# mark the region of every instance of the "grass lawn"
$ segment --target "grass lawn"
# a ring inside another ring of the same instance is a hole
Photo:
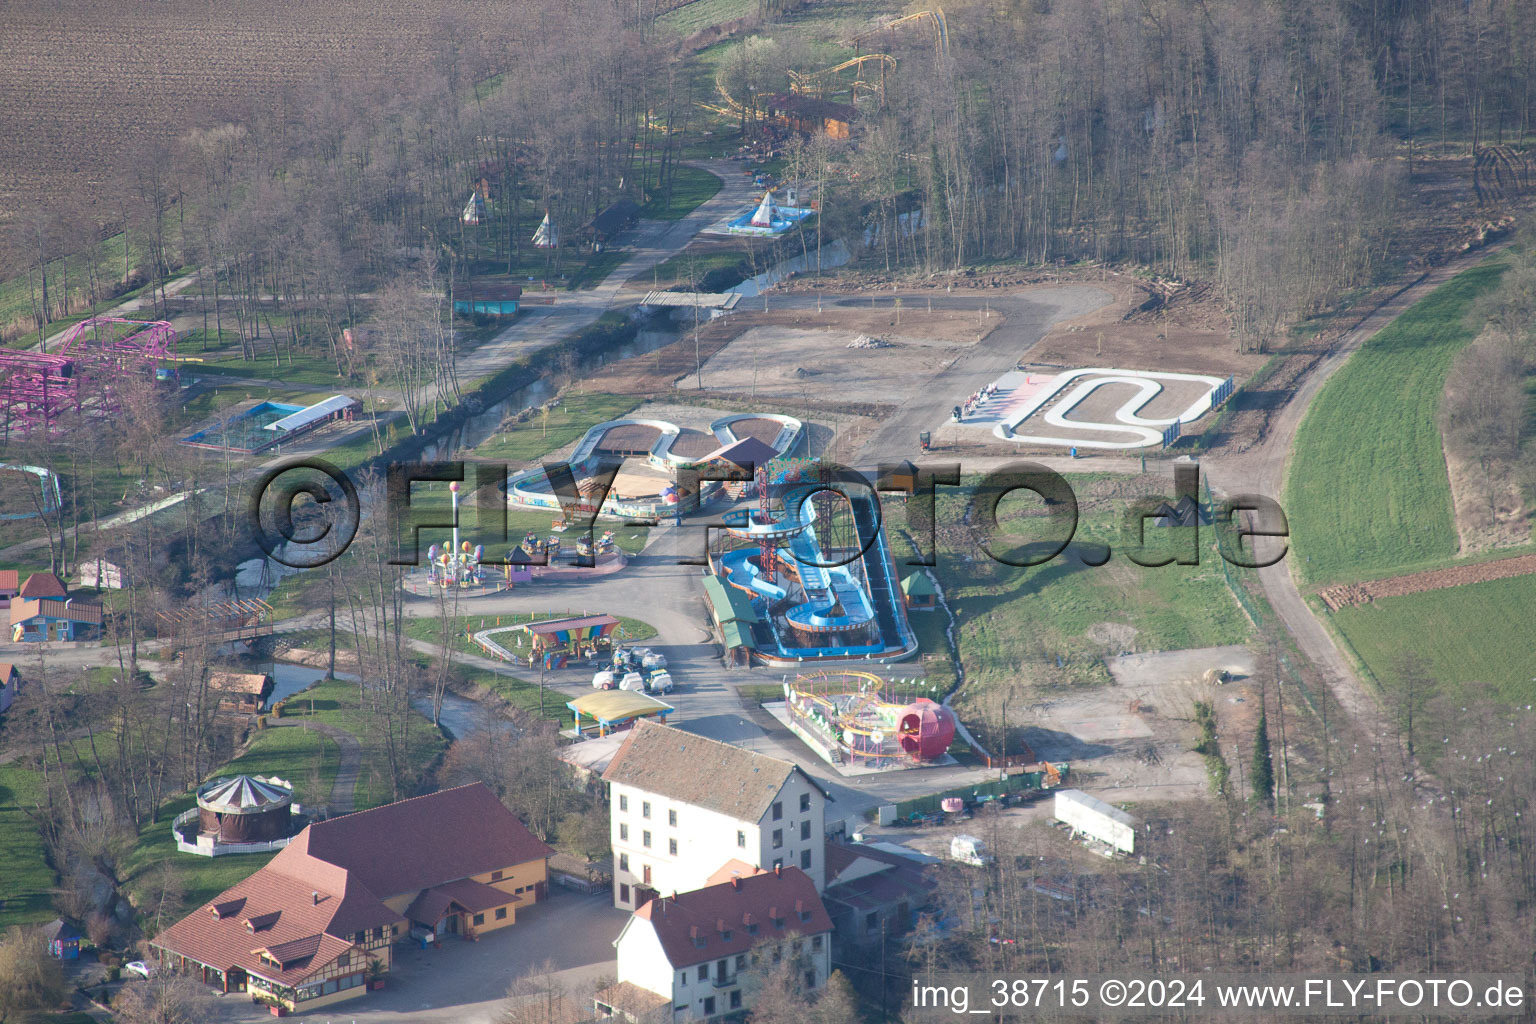
[[[738,269],[745,276],[749,268],[747,256],[739,245],[729,244],[725,246],[714,246],[682,252],[658,265],[651,274],[642,274],[639,279],[643,282],[649,278],[653,284],[665,288],[681,283],[690,282],[696,284],[712,271],[726,269]]]
[[[5,866],[0,872],[0,928],[46,922],[56,916],[51,904],[51,891],[55,885],[55,876],[45,857],[41,838],[27,811],[42,801],[43,785],[41,775],[16,763],[0,765],[0,862]]]
[[[370,713],[358,707],[355,682],[338,680],[319,682],[284,701],[283,721],[313,720],[342,729],[355,735],[363,743],[363,768],[358,781],[355,800],[357,809],[366,809],[391,801],[394,797],[388,778],[379,771],[370,771],[370,765],[382,770],[384,763],[383,753],[371,750],[373,726]],[[449,746],[446,737],[425,719],[413,718],[409,733],[409,749],[405,755],[407,776],[425,772]]]
[[[1294,559],[1304,579],[1320,585],[1429,567],[1455,557],[1458,542],[1437,416],[1447,374],[1454,358],[1476,333],[1465,321],[1472,302],[1498,283],[1503,264],[1484,264],[1457,275],[1364,344],[1321,390],[1298,430],[1284,502],[1290,525]]]
[[[1400,685],[1401,658],[1411,653],[1421,658],[1429,676],[1452,693],[1469,682],[1487,683],[1511,703],[1530,703],[1536,695],[1536,682],[1529,654],[1529,638],[1536,634],[1536,576],[1524,576],[1459,586],[1431,592],[1386,598],[1336,611],[1331,620],[1387,691]]]
[[[723,183],[718,177],[708,171],[688,165],[679,163],[672,169],[670,184],[653,188],[653,198],[642,207],[641,217],[646,219],[667,220],[678,220],[685,216],[717,194]]]
[[[1121,519],[1128,501],[1116,492],[1129,484],[1074,477],[1070,479],[1083,505],[1074,546],[1045,565],[1019,568],[998,563],[974,546],[967,529],[960,525],[966,499],[961,492],[941,493],[936,508],[939,536],[938,577],[949,604],[957,612],[959,648],[969,688],[1020,680],[1047,687],[1101,684],[1110,680],[1103,658],[1129,651],[1159,651],[1245,643],[1252,627],[1225,584],[1215,549],[1215,531],[1204,527],[1199,535],[1200,565],[1147,568],[1131,562],[1122,549]],[[928,656],[944,652],[942,611],[912,615]],[[998,511],[1002,530],[997,547],[1040,535],[1022,529],[1021,508],[1005,501]],[[1114,553],[1106,565],[1086,567],[1073,553],[1078,541],[1110,545]],[[1147,528],[1148,546],[1168,543],[1173,532]],[[905,513],[894,508],[889,513],[892,526],[905,526]],[[905,548],[903,544],[897,570],[904,575]],[[1144,480],[1148,489],[1167,482]]]
[[[136,879],[160,861],[171,859],[177,866],[186,889],[186,909],[195,908],[268,862],[271,854],[245,854],[208,858],[178,853],[170,829],[175,816],[195,806],[194,794],[186,793],[169,799],[161,808],[158,821],[141,828],[138,843],[125,862],[124,873],[129,888],[133,889]],[[276,775],[294,784],[297,801],[302,805],[324,805],[339,764],[339,751],[333,740],[308,730],[283,727],[258,731],[244,753],[212,773],[212,777],[245,774]]]
[[[682,36],[688,36],[705,28],[754,13],[759,8],[755,0],[694,0],[661,16],[656,23],[659,27]]]
[[[558,405],[546,414],[537,413],[527,421],[515,424],[494,434],[473,451],[475,458],[519,464],[532,463],[577,440],[591,427],[599,422],[622,417],[639,405],[638,400],[631,396],[598,393],[562,394]]]

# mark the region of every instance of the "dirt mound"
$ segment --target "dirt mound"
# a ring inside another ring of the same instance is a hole
[[[1330,587],[1318,593],[1324,604],[1332,611],[1382,598],[1401,596],[1536,573],[1536,554],[1475,564],[1421,572],[1379,580]]]

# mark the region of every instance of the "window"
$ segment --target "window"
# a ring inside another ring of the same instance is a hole
[[[706,938],[701,935],[697,935],[692,938],[693,944],[696,948],[703,948],[706,944]],[[706,964],[705,966],[700,968],[700,981],[708,980],[708,968]]]
[[[677,811],[674,809],[669,809],[668,814],[668,823],[670,827],[676,827],[678,823],[677,816]]]
[[[813,952],[820,952],[823,947],[823,935],[816,935],[812,937],[812,945],[811,947]]]
[[[529,887],[517,887],[514,891],[514,895],[523,894]]]
[[[648,829],[642,832],[642,845],[648,849],[651,845],[651,833]]]
[[[495,882],[503,879],[504,875],[504,871],[500,870],[492,871],[491,877],[491,881]]]
[[[810,921],[812,915],[809,910],[799,910],[798,915],[799,919],[802,923],[806,923]]]
[[[728,974],[728,960],[722,959],[717,962],[715,976],[718,981],[723,982],[727,980]]]
[[[715,997],[706,997],[703,1001],[703,1008],[705,1016],[711,1016],[715,1014]]]
[[[772,820],[777,821],[782,819],[783,815],[783,806],[782,802],[775,802],[772,806]]]
[[[816,974],[815,970],[805,971],[805,987],[808,989],[813,989],[816,985]]]
[[[747,931],[749,935],[755,935],[758,933],[759,925],[755,922],[747,924]]]
[[[744,831],[739,830],[737,833],[737,846],[740,848],[745,848],[747,844],[746,839],[746,835]]]
[[[628,828],[627,824],[621,823],[619,826],[619,837],[621,841],[628,841]]]
[[[809,871],[812,866],[812,851],[808,849],[802,851],[800,857],[800,867],[804,870]]]
[[[358,944],[364,943],[367,937],[366,930],[362,931],[359,931],[354,934],[353,941]]]
[[[507,909],[504,907],[495,909],[495,920],[502,920],[506,919],[507,913]]]
[[[800,828],[800,838],[803,840],[809,840],[811,837],[811,823],[808,821],[802,821]]]
[[[728,929],[722,930],[722,941],[726,942],[730,942],[732,938],[733,932]],[[722,970],[723,974],[725,961],[721,960]]]
[[[620,795],[619,800],[619,810],[622,812],[627,812],[628,806],[627,795]]]
[[[384,930],[383,926],[375,927],[373,936],[375,940],[382,940],[384,937]]]
[[[809,794],[801,794],[799,802],[799,808],[801,812],[807,812],[810,810],[811,798]]]
[[[350,965],[350,952],[339,954],[336,960],[336,965],[339,967],[345,967]]]
[[[705,982],[709,980],[709,966],[707,963],[698,967],[698,980],[701,982]],[[702,941],[700,940],[696,940],[696,945]]]
[[[629,903],[631,899],[630,892],[630,886],[627,884],[621,884],[619,887],[620,902],[625,904]]]
[[[619,858],[619,867],[621,871],[629,871],[629,859],[627,853],[622,853],[621,851]]]
[[[879,916],[878,912],[869,912],[865,919],[865,925],[866,931],[876,931],[879,927]]]
[[[772,847],[775,849],[780,849],[783,845],[783,832],[780,828],[773,831],[772,840]]]
[[[729,996],[729,1005],[730,1009],[735,1010],[740,1008],[742,999],[740,990],[733,990]]]
[[[675,856],[678,854],[678,841],[674,838],[669,838],[669,851],[670,855]]]
[[[651,884],[652,880],[651,865],[647,864],[642,866],[643,883],[648,886]]]
[[[483,925],[485,918],[483,913],[476,913],[473,918],[473,924],[477,926]]]
[[[644,801],[642,804],[642,817],[648,819],[651,817],[651,805],[649,801]]]
[[[746,957],[744,954],[740,954],[735,957],[735,969],[739,971],[746,969]]]

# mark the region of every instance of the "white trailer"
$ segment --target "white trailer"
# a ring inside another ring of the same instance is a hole
[[[1134,852],[1135,833],[1138,822],[1132,815],[1079,790],[1058,790],[1054,796],[1054,816],[1071,827],[1075,833],[1085,835],[1105,843],[1117,850],[1129,854]]]

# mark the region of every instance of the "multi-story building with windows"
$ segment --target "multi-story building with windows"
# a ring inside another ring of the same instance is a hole
[[[795,764],[644,720],[636,725],[602,776],[610,787],[611,836],[614,855],[614,903],[622,909],[635,909],[659,894],[684,893],[701,887],[729,860],[768,870],[793,867],[804,872],[819,892],[825,881],[825,806],[829,797],[814,779]]]

